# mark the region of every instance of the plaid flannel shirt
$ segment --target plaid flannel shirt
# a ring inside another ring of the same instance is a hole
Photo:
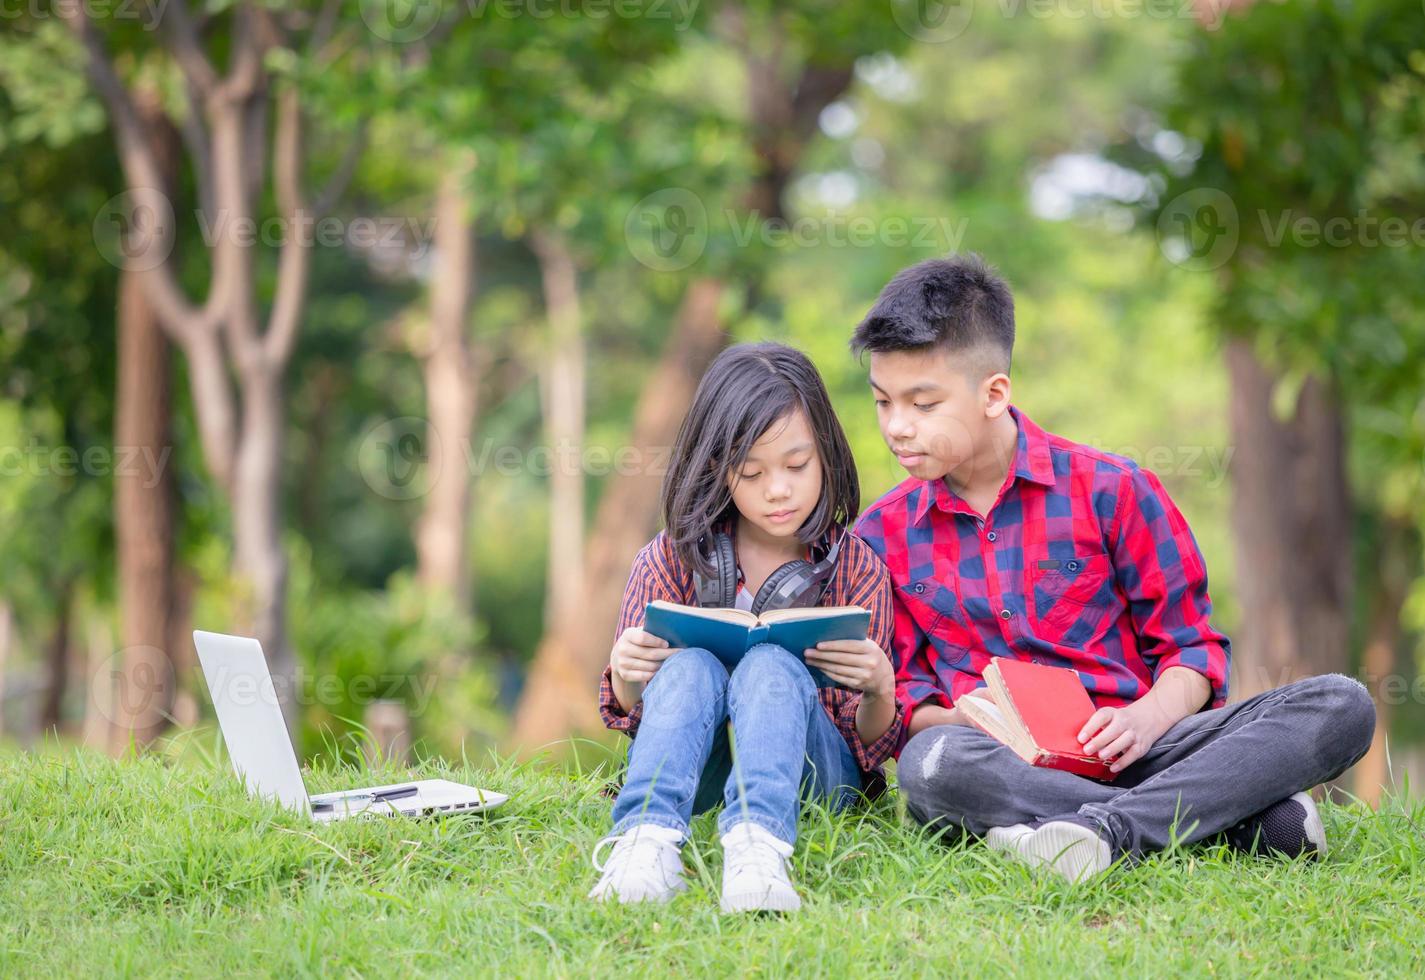
[[[890,581],[883,563],[862,540],[847,533],[842,541],[836,567],[820,602],[824,606],[857,605],[870,611],[869,637],[892,658],[892,601]],[[646,604],[656,599],[687,605],[697,605],[692,572],[677,556],[663,531],[637,554],[627,583],[615,638],[629,627],[642,627]],[[881,767],[901,741],[905,715],[898,703],[894,720],[887,732],[869,746],[862,743],[855,723],[862,694],[856,691],[835,687],[818,689],[820,705],[845,739],[863,775],[863,788],[868,794],[885,786]],[[605,668],[600,686],[600,713],[606,727],[635,737],[643,709],[641,702],[625,714],[614,694],[609,666]]]
[[[1181,665],[1203,674],[1211,684],[1209,707],[1223,706],[1228,695],[1229,639],[1212,627],[1206,567],[1190,529],[1156,476],[1129,460],[1046,433],[1019,410],[1011,409],[1019,430],[1017,451],[996,502],[983,519],[941,481],[906,480],[868,508],[854,529],[885,562],[893,583],[898,700],[908,716],[923,702],[950,708],[955,699],[983,683],[981,674],[994,655],[1075,669],[1096,705],[1125,705],[1143,696],[1166,668]]]

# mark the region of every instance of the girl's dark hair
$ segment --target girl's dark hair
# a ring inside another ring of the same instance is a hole
[[[809,545],[823,538],[834,526],[846,526],[859,511],[859,479],[852,454],[819,372],[803,353],[782,344],[767,342],[735,345],[719,355],[702,378],[689,411],[680,428],[663,485],[662,504],[667,536],[676,554],[685,565],[710,575],[713,570],[697,545],[715,527],[737,516],[726,478],[730,472],[739,472],[751,448],[773,425],[798,409],[804,412],[815,441],[823,475],[822,490],[816,507],[797,533],[800,540]]]

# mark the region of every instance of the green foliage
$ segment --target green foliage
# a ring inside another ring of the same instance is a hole
[[[444,975],[494,970],[511,976],[604,976],[624,970],[692,975],[943,975],[948,968],[967,975],[1279,975],[1284,972],[1416,975],[1425,967],[1425,947],[1416,924],[1425,892],[1424,811],[1395,800],[1376,814],[1353,805],[1322,808],[1333,855],[1318,865],[1246,858],[1213,845],[1179,848],[1080,888],[1037,877],[979,844],[946,845],[903,822],[893,796],[841,816],[814,809],[804,814],[791,871],[806,900],[801,913],[784,917],[725,917],[716,912],[722,860],[711,815],[698,819],[684,856],[693,887],[665,908],[601,906],[584,898],[596,877],[588,855],[608,826],[607,771],[576,773],[494,760],[378,771],[322,764],[307,774],[312,792],[425,776],[448,778],[512,794],[509,804],[486,815],[430,820],[358,820],[323,826],[244,798],[210,736],[190,736],[165,758],[118,763],[83,753],[9,754],[0,759],[0,878],[0,968],[6,975],[331,973]]]

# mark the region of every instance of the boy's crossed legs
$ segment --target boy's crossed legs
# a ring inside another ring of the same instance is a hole
[[[1115,858],[1163,849],[1174,842],[1192,843],[1229,830],[1232,843],[1248,847],[1270,814],[1295,813],[1305,823],[1319,822],[1313,803],[1299,792],[1338,776],[1365,755],[1375,727],[1375,706],[1362,684],[1338,674],[1308,678],[1237,703],[1191,715],[1172,727],[1110,785],[1053,769],[1031,767],[1007,747],[977,729],[954,725],[929,728],[911,739],[898,759],[898,782],[912,816],[925,825],[956,827],[1075,879],[1103,870]],[[1323,836],[1314,848],[1325,850]]]

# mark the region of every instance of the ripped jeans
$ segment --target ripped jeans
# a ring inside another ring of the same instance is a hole
[[[1116,858],[1209,838],[1297,792],[1337,777],[1364,755],[1372,740],[1376,717],[1373,701],[1361,684],[1341,674],[1311,677],[1224,707],[1199,712],[1178,722],[1109,785],[1058,770],[1030,766],[1007,747],[977,729],[956,725],[926,728],[908,742],[898,761],[897,778],[911,815],[921,823],[982,836],[990,829],[1077,813],[1098,823]]]
[[[801,799],[819,799],[838,810],[857,800],[862,776],[849,746],[822,706],[815,685],[803,662],[781,647],[764,643],[749,650],[731,674],[711,652],[698,648],[684,648],[667,659],[644,690],[642,720],[630,748],[627,774],[613,811],[615,835],[645,823],[676,829],[686,836],[691,817],[725,800],[726,806],[718,821],[721,833],[744,820],[756,823],[787,843],[794,843]]]

